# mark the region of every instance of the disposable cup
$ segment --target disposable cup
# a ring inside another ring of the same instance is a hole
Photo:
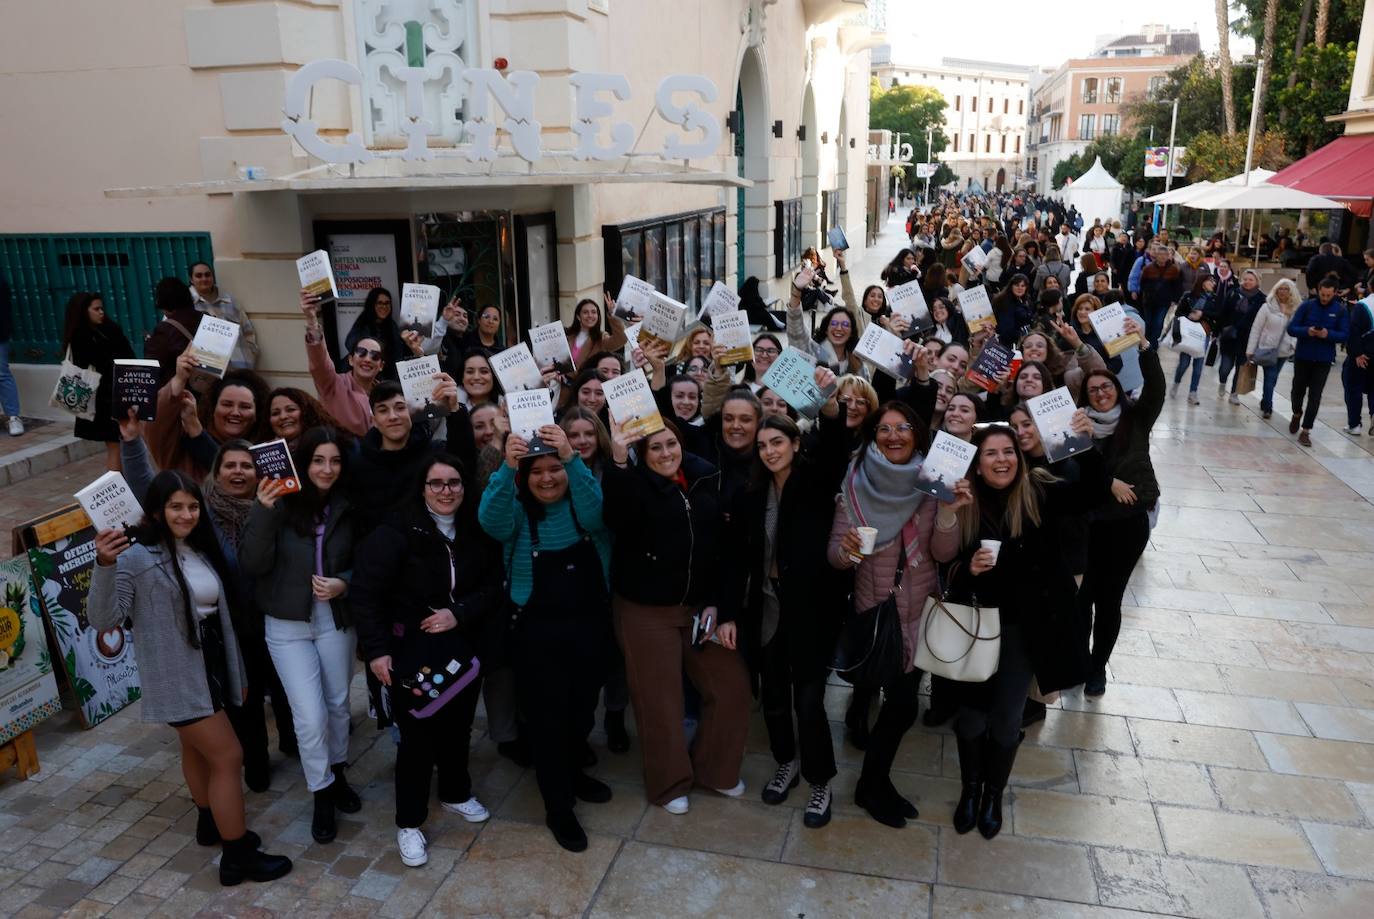
[[[1000,550],[1001,540],[983,539],[980,544],[982,548],[990,550],[993,556],[993,564],[996,564]]]
[[[860,539],[860,553],[866,556],[872,554],[875,548],[878,529],[871,527],[858,527],[857,529]]]

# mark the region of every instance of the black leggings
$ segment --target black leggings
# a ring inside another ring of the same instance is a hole
[[[989,734],[996,745],[1003,748],[1015,748],[1020,735],[1023,711],[1034,674],[1031,663],[1023,644],[1021,629],[1018,625],[1004,623],[1002,627],[997,671],[975,690],[964,690],[965,700],[961,706],[955,728],[960,739],[977,739]],[[956,684],[956,694],[965,687]],[[976,699],[967,696],[976,695]]]
[[[1084,580],[1079,593],[1078,607],[1084,643],[1091,637],[1091,668],[1094,673],[1101,671],[1108,661],[1120,631],[1122,600],[1130,577],[1148,542],[1150,529],[1148,515],[1142,511],[1122,518],[1096,520],[1091,524],[1088,547],[1089,558]]]

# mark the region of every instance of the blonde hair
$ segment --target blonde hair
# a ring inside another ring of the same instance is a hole
[[[1283,278],[1275,283],[1268,294],[1267,301],[1272,308],[1276,309],[1284,315],[1291,316],[1302,300],[1296,283],[1292,279]],[[1287,288],[1289,292],[1289,304],[1286,308],[1277,300],[1277,293],[1280,288]]]
[[[1004,522],[1008,538],[1019,539],[1028,522],[1038,528],[1042,521],[1040,504],[1044,497],[1044,487],[1059,480],[1049,470],[1030,466],[1025,455],[1021,450],[1014,432],[1006,424],[994,424],[975,432],[973,442],[980,454],[984,441],[994,436],[1007,437],[1015,448],[1018,460],[1016,479],[1008,489]],[[962,546],[975,545],[979,540],[981,517],[978,499],[977,483],[971,490],[973,501],[957,510]],[[976,453],[973,468],[970,472],[970,478],[976,477],[979,460]]]
[[[855,374],[847,374],[840,377],[837,381],[836,398],[847,395],[850,391],[857,390],[859,395],[867,400],[870,412],[876,410],[879,405],[879,397],[871,383],[862,376]]]

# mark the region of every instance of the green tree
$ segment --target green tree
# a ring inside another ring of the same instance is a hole
[[[1191,182],[1206,180],[1217,181],[1240,173],[1244,170],[1248,135],[1239,133],[1225,134],[1203,131],[1192,138],[1183,159],[1184,164],[1187,168],[1186,178]],[[1264,168],[1277,171],[1291,162],[1291,157],[1286,154],[1284,134],[1276,131],[1267,131],[1257,136],[1253,155],[1252,168]]]
[[[1297,77],[1292,86],[1279,87],[1275,96],[1286,117],[1284,122],[1278,125],[1293,153],[1300,157],[1341,135],[1342,124],[1326,122],[1325,116],[1343,111],[1348,101],[1357,47],[1352,43],[1341,45],[1328,43],[1323,48],[1311,43],[1305,47],[1292,70]]]
[[[884,90],[875,77],[870,82],[869,129],[891,131],[895,138],[900,133],[902,141],[911,143],[916,162],[937,162],[935,156],[947,148],[949,141],[943,130],[945,102],[943,95],[931,87],[900,85]],[[942,186],[954,180],[954,173],[942,162],[931,182],[932,186]],[[927,139],[931,144],[927,150]]]

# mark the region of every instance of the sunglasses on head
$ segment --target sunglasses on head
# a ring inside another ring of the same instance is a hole
[[[383,352],[379,350],[368,349],[363,347],[356,347],[353,352],[354,356],[361,358],[369,358],[373,360],[381,360],[383,356]]]

